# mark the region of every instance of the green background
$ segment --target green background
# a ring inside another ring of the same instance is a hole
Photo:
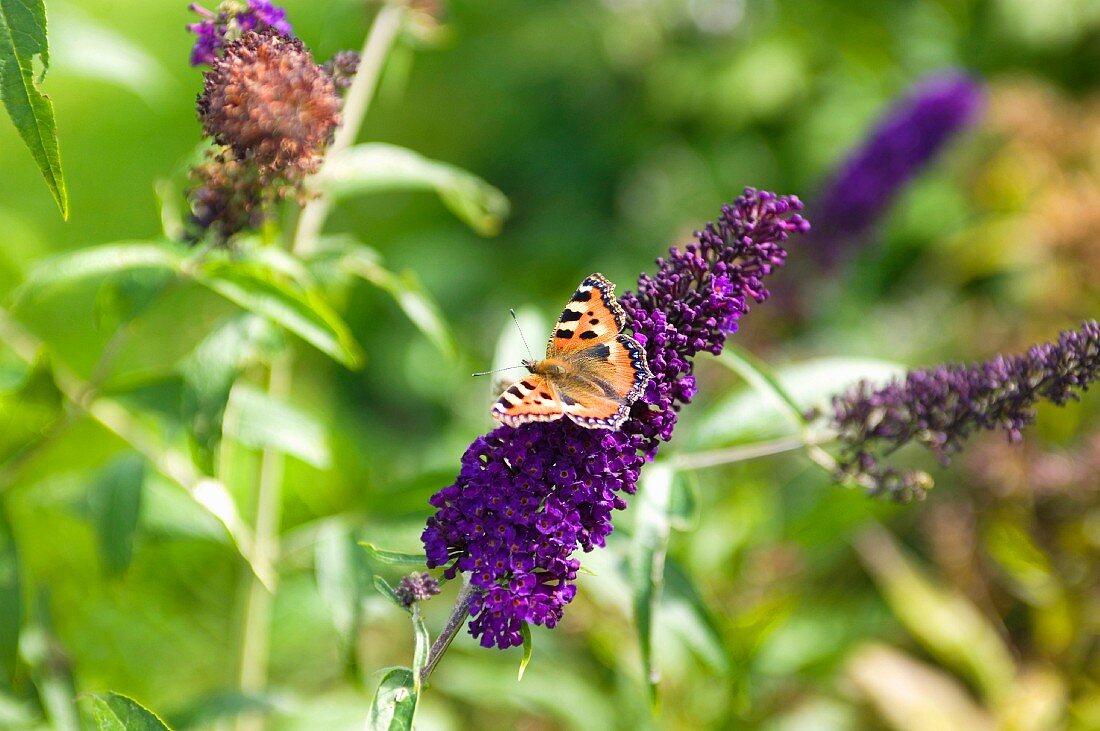
[[[454,478],[464,446],[489,427],[490,385],[468,373],[489,368],[512,306],[541,316],[534,343],[582,276],[600,270],[625,290],[669,244],[684,242],[746,184],[802,196],[810,219],[822,182],[886,109],[924,75],[947,67],[969,70],[987,85],[986,115],[905,189],[877,227],[832,270],[822,269],[810,238],[794,240],[772,301],[752,310],[733,341],[770,362],[808,402],[821,401],[860,377],[952,359],[978,359],[1052,338],[1098,312],[1100,252],[1100,6],[1086,0],[861,2],[810,0],[458,0],[448,5],[435,42],[403,40],[391,55],[360,139],[397,144],[476,173],[509,196],[512,212],[497,237],[480,237],[427,192],[384,192],[341,202],[327,225],[376,249],[393,271],[412,270],[439,305],[459,344],[456,358],[435,349],[383,291],[358,283],[332,300],[367,355],[363,369],[349,371],[290,335],[295,374],[289,401],[313,417],[332,460],[322,470],[290,456],[284,481],[281,574],[272,627],[271,692],[257,699],[234,696],[247,569],[213,520],[94,422],[77,414],[57,430],[58,402],[45,371],[0,382],[0,460],[34,446],[2,485],[4,510],[18,549],[24,633],[14,685],[0,696],[0,726],[37,727],[46,688],[130,694],[182,729],[228,727],[234,709],[264,707],[277,729],[361,728],[382,667],[410,663],[413,636],[405,615],[368,588],[372,571],[395,581],[401,571],[369,562],[353,541],[415,551],[431,494]],[[443,661],[420,707],[419,728],[952,728],[1094,728],[1099,724],[1100,402],[1094,394],[1063,409],[1046,408],[1022,445],[1006,449],[1002,435],[982,436],[946,470],[916,451],[897,458],[933,472],[938,484],[924,503],[892,506],[830,484],[828,476],[799,453],[687,472],[675,495],[687,502],[671,532],[665,601],[654,630],[661,702],[651,717],[625,573],[634,517],[628,508],[608,549],[584,556],[579,595],[556,630],[534,629],[535,655],[521,683],[515,680],[520,651],[483,650],[463,634]],[[64,223],[13,128],[0,124],[0,294],[15,319],[47,344],[43,362],[89,376],[114,334],[103,280],[48,291],[17,307],[11,294],[37,261],[93,245],[160,238],[159,180],[180,182],[201,138],[193,107],[202,74],[188,65],[190,16],[183,2],[49,2],[52,66],[44,86],[55,105],[72,213]],[[181,287],[136,317],[103,385],[169,441],[185,445],[176,365],[233,306],[198,287]],[[778,411],[712,358],[699,359],[700,395],[686,411],[668,456],[767,440],[784,429]],[[285,3],[292,26],[320,60],[361,43],[374,10],[357,1]],[[144,479],[131,556],[112,557],[96,539],[110,490],[121,469]],[[236,444],[230,488],[250,521],[259,451]],[[454,586],[424,608],[433,634],[445,619]]]

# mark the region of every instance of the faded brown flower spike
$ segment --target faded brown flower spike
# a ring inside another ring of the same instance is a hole
[[[290,181],[318,170],[324,151],[340,121],[341,100],[336,90],[332,76],[315,63],[311,54],[298,39],[289,38],[270,31],[252,31],[226,46],[224,55],[212,61],[212,69],[204,74],[204,90],[198,101],[198,113],[205,132],[218,142],[231,148],[238,159],[253,161],[264,174],[282,174]]]

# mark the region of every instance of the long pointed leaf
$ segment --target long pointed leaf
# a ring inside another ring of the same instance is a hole
[[[170,731],[167,725],[153,713],[128,697],[111,692],[91,696],[91,701],[93,716],[96,722],[98,731]]]
[[[68,195],[61,166],[54,111],[51,100],[38,90],[34,76],[35,59],[41,64],[44,74],[49,65],[46,16],[43,0],[0,0],[0,97],[13,123],[42,173],[63,217],[67,219],[69,214]]]
[[[434,190],[453,213],[481,235],[496,235],[509,211],[509,202],[502,192],[475,175],[452,165],[431,160],[405,148],[382,143],[369,143],[351,147],[330,157],[314,183],[321,189],[338,198],[372,192],[398,190]]]
[[[18,552],[5,505],[0,501],[0,684],[10,688],[17,663],[19,638],[23,617],[22,592],[22,576]]]
[[[411,731],[417,703],[417,695],[414,689],[414,672],[408,668],[394,668],[384,676],[375,694],[366,726],[369,731]]]
[[[653,623],[663,584],[665,559],[670,531],[670,519],[669,509],[675,472],[667,465],[654,464],[644,473],[636,497],[634,534],[631,558],[631,577],[635,622],[651,703],[656,707],[659,672],[653,654]]]
[[[429,652],[431,644],[430,636],[422,617],[419,604],[415,602],[411,608],[411,619],[414,631],[414,655],[413,662],[414,692],[418,697],[421,691],[421,673],[429,658]]]
[[[411,321],[445,358],[454,359],[458,351],[457,342],[438,305],[412,270],[397,274],[381,266],[381,258],[376,251],[354,240],[340,238],[326,240],[311,262],[315,267],[338,271],[364,280],[388,293]]]
[[[350,368],[357,368],[363,363],[363,354],[344,321],[319,297],[291,286],[276,279],[270,270],[265,271],[253,266],[236,266],[230,262],[211,262],[198,277],[200,282],[224,297],[250,311],[268,318],[294,333],[334,359]]]
[[[134,537],[138,523],[143,485],[146,473],[146,461],[137,454],[127,454],[113,461],[97,475],[92,491],[93,520],[95,524],[102,561],[108,575],[118,575],[125,571],[132,559]]]

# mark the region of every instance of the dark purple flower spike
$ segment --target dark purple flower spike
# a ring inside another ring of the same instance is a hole
[[[640,276],[637,293],[627,293],[620,299],[635,339],[645,348],[653,378],[620,430],[586,429],[566,420],[500,427],[474,441],[464,454],[457,480],[430,498],[437,512],[429,519],[423,536],[429,567],[444,566],[447,578],[466,571],[476,592],[470,604],[470,630],[483,646],[505,648],[522,644],[521,628],[524,622],[554,627],[576,592],[575,581],[580,562],[572,554],[602,546],[613,529],[612,512],[626,507],[625,495],[634,494],[641,467],[671,436],[680,406],[690,401],[696,390],[692,361],[698,352],[720,353],[727,335],[734,332],[750,301],[762,302],[769,296],[762,279],[785,261],[783,243],[791,233],[804,233],[810,226],[797,212],[803,207],[798,199],[747,188],[742,197],[722,209],[719,219],[695,235],[697,241],[658,260],[657,274]]]

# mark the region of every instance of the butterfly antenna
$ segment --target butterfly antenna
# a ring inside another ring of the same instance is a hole
[[[526,340],[519,323],[514,309],[510,308],[510,313],[512,318],[516,325],[523,343],[528,352],[530,360],[535,360],[534,356]]]
[[[515,366],[511,366],[493,370],[482,372],[476,372],[471,375],[475,377],[488,375],[499,372],[519,368],[523,368],[523,365],[519,365]]]

